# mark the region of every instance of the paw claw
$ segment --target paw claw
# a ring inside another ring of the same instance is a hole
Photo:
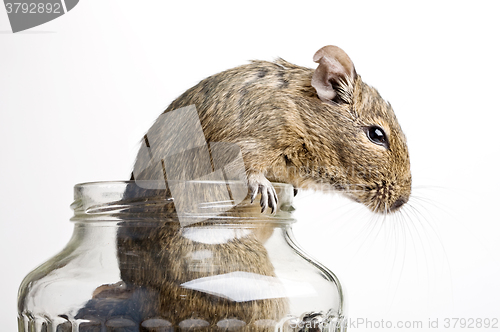
[[[261,213],[264,213],[269,206],[271,209],[271,214],[275,214],[277,210],[278,198],[275,190],[271,183],[262,175],[259,176],[254,176],[258,179],[249,179],[249,188],[251,192],[251,196],[250,200],[252,205],[259,192],[261,195],[260,203],[261,207]]]
[[[271,208],[271,214],[275,214],[275,213],[277,209],[277,204],[278,200],[276,192],[273,186],[269,188],[270,193],[269,198],[269,205]]]
[[[259,186],[255,186],[254,188],[251,188],[252,192],[251,199],[251,203],[252,205],[254,201],[257,196],[257,195],[259,192]]]
[[[261,209],[261,213],[262,213],[267,209],[268,205],[268,189],[264,186],[260,185],[262,186],[259,186],[259,190],[261,193],[261,197],[260,204],[262,208]]]

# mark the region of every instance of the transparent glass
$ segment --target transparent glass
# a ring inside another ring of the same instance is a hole
[[[75,186],[74,218],[74,233],[66,247],[58,254],[27,275],[20,286],[18,301],[18,314],[19,332],[120,331],[343,331],[344,312],[341,286],[334,274],[305,254],[296,243],[292,235],[293,187],[282,184],[274,184],[279,200],[279,208],[275,214],[262,214],[258,202],[251,204],[248,197],[237,204],[232,200],[207,199],[194,209],[183,212],[182,220],[188,220],[187,226],[181,226],[174,202],[168,192],[142,190],[136,197],[127,194],[135,184],[131,181],[88,183]],[[209,198],[214,183],[198,182]],[[243,183],[232,183],[227,189],[247,188]]]

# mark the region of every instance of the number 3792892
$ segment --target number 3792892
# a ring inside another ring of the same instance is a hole
[[[4,3],[8,14],[13,13],[27,13],[25,14],[49,13],[60,14],[62,9],[60,3],[53,3],[55,4],[49,3]]]

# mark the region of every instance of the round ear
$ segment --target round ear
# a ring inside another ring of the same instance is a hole
[[[319,64],[313,75],[311,83],[314,88],[315,88],[319,98],[323,101],[331,103],[335,97],[339,94],[339,87],[341,87],[354,82],[357,75],[353,63],[347,54],[340,48],[336,46],[329,45],[322,48],[315,53],[313,60]]]

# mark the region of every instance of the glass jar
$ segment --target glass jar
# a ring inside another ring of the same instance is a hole
[[[88,183],[75,185],[74,218],[74,233],[66,247],[58,254],[27,275],[20,286],[18,301],[18,332],[115,331],[319,331],[344,331],[344,300],[340,284],[334,274],[305,254],[298,246],[292,235],[292,208],[293,189],[290,185],[274,184],[279,200],[279,207],[275,214],[261,213],[258,203],[251,204],[248,197],[236,204],[234,199],[223,199],[213,190],[214,182],[197,182],[196,187],[205,193],[203,202],[191,202],[195,208],[179,210],[168,191],[136,190],[134,181]],[[229,193],[247,188],[244,183],[218,184],[218,188],[224,188]]]

